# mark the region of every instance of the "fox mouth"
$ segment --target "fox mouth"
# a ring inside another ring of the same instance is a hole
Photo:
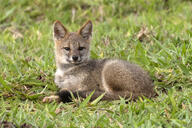
[[[69,63],[74,64],[78,64],[82,63],[82,60],[75,61],[67,60]]]

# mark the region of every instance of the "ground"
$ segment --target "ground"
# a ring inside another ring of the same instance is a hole
[[[32,1],[26,0],[1,0],[0,3],[0,89],[0,125],[7,125],[11,127],[85,127],[121,127],[119,128],[128,127],[164,127],[162,128],[171,127],[192,127],[192,28],[192,2],[189,0],[136,0],[97,0],[93,1],[87,0],[80,1],[70,0],[49,0],[45,1],[41,0]],[[90,97],[83,101],[75,100],[74,102],[66,104],[54,102],[50,103],[42,103],[43,96],[48,96],[55,93],[58,90],[54,83],[54,73],[56,68],[54,58],[54,45],[52,37],[52,25],[55,20],[59,20],[71,31],[76,31],[85,21],[92,20],[94,27],[91,48],[91,58],[120,58],[139,65],[149,72],[154,82],[158,96],[151,99],[145,98],[127,102],[123,99],[118,101],[106,102],[88,102]]]

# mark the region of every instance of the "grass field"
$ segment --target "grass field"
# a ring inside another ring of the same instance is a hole
[[[192,2],[189,0],[91,0],[78,1],[74,0],[37,0],[33,1],[25,0],[0,0],[0,121],[0,125],[14,125],[13,127],[35,127],[44,128],[61,127],[102,128],[115,127],[124,128],[129,127],[166,128],[170,127],[179,128],[185,127],[192,128]],[[67,104],[59,103],[42,103],[42,98],[56,92],[57,88],[54,83],[54,76],[55,68],[52,34],[52,25],[55,20],[59,20],[71,31],[75,31],[88,19],[92,20],[94,25],[91,52],[91,58],[119,58],[130,61],[139,65],[149,72],[154,81],[156,90],[159,96],[152,99],[139,99],[136,101],[131,101],[126,104],[124,98],[118,101],[108,102],[88,102],[88,98],[83,101],[76,101]]]

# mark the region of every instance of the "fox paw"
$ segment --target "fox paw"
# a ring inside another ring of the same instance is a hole
[[[66,90],[62,90],[56,94],[59,96],[60,100],[60,101],[64,102],[62,103],[72,102],[72,97],[70,91]],[[76,98],[77,97],[76,93],[73,93],[72,91],[73,96]]]
[[[48,96],[44,97],[42,101],[45,103],[46,102],[47,102],[59,101],[59,96],[55,95],[50,95],[52,96]]]

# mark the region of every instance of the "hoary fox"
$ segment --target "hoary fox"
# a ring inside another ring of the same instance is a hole
[[[94,91],[91,100],[95,99],[99,96],[103,94],[102,100],[117,100],[121,98],[119,97],[134,99],[138,98],[139,96],[152,97],[154,94],[154,87],[153,82],[147,72],[137,65],[123,60],[117,59],[90,59],[90,48],[92,32],[93,26],[91,21],[87,21],[77,32],[69,32],[63,25],[60,21],[55,21],[53,28],[53,34],[55,46],[55,54],[56,66],[55,81],[56,85],[60,88],[60,91],[54,96],[45,97],[43,100],[44,102],[49,101],[54,99],[62,101],[67,102],[71,101],[71,93],[76,97],[86,98],[90,93]]]

